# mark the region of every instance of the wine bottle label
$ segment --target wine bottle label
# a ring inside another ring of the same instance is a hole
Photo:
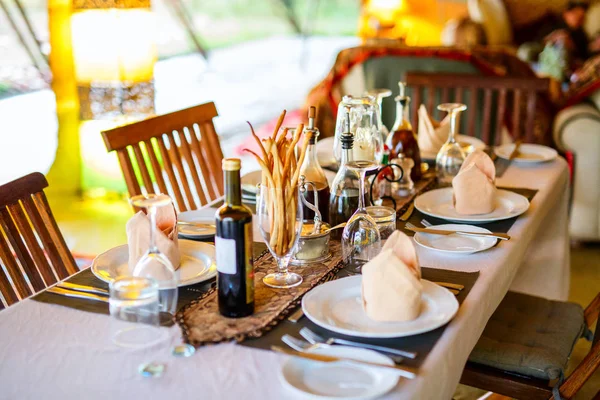
[[[253,237],[252,222],[245,224],[244,230],[245,236],[245,262],[246,284],[246,303],[249,304],[254,302],[254,284],[253,255],[252,249],[253,245]]]
[[[236,254],[236,241],[233,239],[228,239],[217,236],[215,238],[216,255],[216,259],[217,267],[218,272],[228,274],[235,274],[236,272],[237,261]]]

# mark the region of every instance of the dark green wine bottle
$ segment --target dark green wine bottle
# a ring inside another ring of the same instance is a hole
[[[225,204],[216,211],[216,234],[215,243],[216,249],[218,300],[219,311],[224,317],[238,318],[250,315],[254,312],[254,275],[252,255],[253,240],[252,235],[252,211],[241,203],[240,171],[241,163],[239,159],[223,159],[222,166],[224,176],[225,198]]]

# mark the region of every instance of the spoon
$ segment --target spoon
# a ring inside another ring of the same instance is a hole
[[[327,233],[332,230],[342,228],[346,226],[347,222],[344,222],[332,227],[331,227],[321,233]]]

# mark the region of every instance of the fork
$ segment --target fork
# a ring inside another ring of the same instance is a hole
[[[426,219],[422,219],[421,222],[422,225],[426,227],[430,227],[434,225],[432,224],[428,221]]]
[[[304,327],[299,332],[307,341],[313,344],[320,344],[331,345],[336,344],[369,349],[388,354],[391,354],[412,359],[416,358],[417,354],[412,352],[375,345],[351,341],[332,337],[326,339],[315,333],[308,328]]]
[[[301,352],[309,352],[319,348],[328,348],[332,346],[332,345],[325,343],[310,343],[306,341],[296,338],[288,334],[282,336],[281,340],[290,347],[295,350]],[[390,357],[397,364],[403,362],[404,358],[400,356],[387,353],[386,355]]]

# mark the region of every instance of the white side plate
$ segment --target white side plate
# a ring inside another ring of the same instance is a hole
[[[351,336],[371,338],[388,338],[409,336],[431,331],[445,324],[451,320],[458,309],[458,303],[454,295],[447,290],[429,281],[422,280],[423,286],[421,309],[420,315],[414,321],[400,322],[380,322],[370,319],[366,314],[363,308],[361,293],[362,276],[353,276],[325,283],[308,292],[303,298],[302,307],[305,315],[316,324],[331,331]]]
[[[476,236],[469,236],[457,234],[445,235],[439,235],[417,232],[414,236],[415,242],[426,248],[442,252],[458,254],[469,254],[486,250],[492,247],[497,243],[498,239],[490,237]],[[428,227],[425,229],[458,230],[470,232],[491,233],[489,230],[478,226],[458,224],[445,224]]]
[[[486,214],[469,215],[459,214],[455,209],[453,203],[453,189],[449,187],[429,191],[418,196],[414,202],[416,208],[424,214],[454,222],[473,223],[484,223],[502,220],[512,218],[522,214],[529,209],[529,202],[526,197],[511,191],[497,189],[496,206],[493,212]]]
[[[177,272],[179,283],[179,287],[191,285],[208,280],[217,275],[216,262],[215,247],[209,244],[195,241],[179,239],[179,246],[181,253],[181,264]],[[120,276],[129,275],[128,268],[128,245],[126,244],[111,249],[97,256],[92,263],[91,270],[96,277],[108,283]]]
[[[535,144],[522,144],[519,148],[517,155],[513,160],[519,163],[528,164],[546,162],[555,159],[558,154],[556,150],[546,146]],[[498,147],[494,150],[497,156],[504,159],[509,159],[511,154],[515,147],[515,144],[507,144]]]
[[[304,398],[319,399],[342,399],[346,400],[373,399],[385,394],[395,387],[398,381],[398,374],[349,362],[322,363],[295,357],[290,357],[282,366],[280,378],[284,385]],[[344,346],[334,346],[326,348],[319,348],[312,351],[315,353],[391,365],[394,365],[393,361],[388,357],[374,351]]]

